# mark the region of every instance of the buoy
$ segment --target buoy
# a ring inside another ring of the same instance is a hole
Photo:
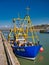
[[[42,46],[40,49],[40,52],[43,52],[44,50]]]

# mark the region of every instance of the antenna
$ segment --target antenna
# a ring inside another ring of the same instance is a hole
[[[18,18],[20,18],[20,15],[18,11]]]
[[[29,15],[29,12],[30,8],[28,7],[26,8],[27,12],[27,15]]]
[[[27,9],[27,15],[29,15],[30,6],[31,2],[31,0],[26,0],[27,5],[25,6],[27,6],[26,11]]]

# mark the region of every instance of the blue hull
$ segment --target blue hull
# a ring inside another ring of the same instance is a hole
[[[26,46],[22,47],[24,46],[20,47],[16,46],[12,46],[14,53],[19,56],[27,58],[35,58],[37,55],[41,47],[41,45],[33,45],[35,46],[30,46],[24,47]]]

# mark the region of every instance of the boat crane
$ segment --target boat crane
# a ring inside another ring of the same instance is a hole
[[[28,38],[32,38],[32,39],[35,44],[35,39],[34,39],[35,37],[38,41],[39,43],[39,40],[34,28],[34,25],[33,27],[31,21],[30,16],[26,15],[24,19],[22,19],[18,17],[19,18],[15,18],[13,19],[14,27],[14,28],[10,30],[10,32],[8,36],[8,40],[10,41],[10,38],[14,37],[12,36],[11,35],[13,31],[15,35],[15,37],[18,37],[20,35],[15,33],[18,31],[20,31],[17,33],[24,32],[23,35],[25,39]],[[17,21],[23,21],[22,24],[24,24],[25,20],[27,22],[27,26],[25,30],[23,28],[21,24],[20,23],[21,27],[22,28],[16,28],[16,23],[15,22]],[[29,30],[32,34],[32,36],[28,36],[28,34]],[[30,28],[29,26],[30,24]],[[26,30],[26,34],[25,32]]]

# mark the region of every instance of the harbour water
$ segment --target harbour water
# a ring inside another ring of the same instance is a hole
[[[41,46],[42,45],[43,45],[44,51],[43,52],[39,52],[39,53],[35,60],[34,61],[25,59],[18,57],[18,59],[20,63],[20,65],[49,65],[49,34],[45,33],[39,33],[38,31],[37,35],[38,34]],[[9,32],[5,31],[3,31],[4,36],[7,38]]]

